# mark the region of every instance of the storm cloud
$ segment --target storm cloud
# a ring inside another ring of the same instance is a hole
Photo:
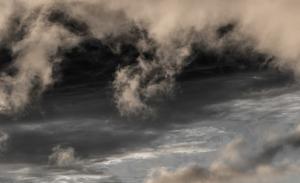
[[[225,45],[237,42],[241,49],[250,47],[255,51],[274,57],[274,66],[285,69],[291,69],[297,74],[300,69],[298,62],[300,39],[298,32],[300,23],[299,14],[299,2],[295,0],[267,0],[263,1],[255,0],[232,0],[228,1],[214,0],[189,0],[185,1],[173,0],[154,1],[140,0],[109,1],[105,0],[69,0],[59,1],[53,0],[37,1],[14,0],[16,1],[0,2],[1,15],[0,36],[1,43],[12,49],[13,61],[10,68],[16,72],[1,72],[0,107],[1,113],[6,114],[15,113],[21,111],[29,104],[55,83],[57,78],[53,70],[62,60],[61,51],[79,44],[81,40],[87,37],[93,37],[104,41],[108,35],[115,36],[128,33],[134,25],[147,32],[147,36],[141,37],[134,44],[139,53],[135,64],[119,68],[116,72],[113,83],[115,103],[121,114],[125,116],[134,114],[155,112],[152,104],[159,98],[172,95],[176,82],[176,78],[189,63],[188,58],[191,53],[192,43],[205,43],[206,46],[221,52]],[[217,32],[219,28],[229,24],[235,24],[234,29],[224,37],[218,36]],[[143,53],[151,51],[152,57],[146,57]]]

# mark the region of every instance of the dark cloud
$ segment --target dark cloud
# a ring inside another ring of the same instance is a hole
[[[233,0],[226,3],[218,0],[210,1],[203,0],[199,1],[190,0],[183,2],[166,0],[162,1],[125,1],[121,3],[116,3],[109,1],[80,1],[30,1],[19,0],[0,4],[2,11],[0,33],[1,40],[7,44],[12,56],[11,60],[13,69],[1,76],[1,85],[3,85],[0,95],[1,99],[0,103],[2,113],[13,113],[24,109],[26,105],[39,96],[52,85],[56,82],[58,73],[60,69],[56,69],[64,59],[63,50],[71,50],[84,40],[90,38],[94,38],[104,43],[103,48],[108,49],[107,53],[111,55],[107,62],[113,62],[110,71],[114,72],[119,67],[114,76],[113,88],[115,104],[123,116],[142,113],[155,113],[155,109],[151,107],[159,98],[172,95],[175,88],[176,78],[190,62],[194,44],[206,45],[200,49],[215,50],[216,54],[227,55],[224,49],[230,45],[238,45],[232,47],[240,49],[240,53],[254,54],[253,60],[272,61],[281,68],[291,68],[297,72],[298,49],[295,49],[299,43],[298,36],[297,19],[289,17],[297,17],[298,13],[295,9],[299,4],[292,0],[286,1],[265,1],[263,5],[257,1],[245,1]],[[123,43],[134,54],[127,59],[123,59],[124,54]],[[226,61],[227,66],[220,66],[225,68],[242,60],[236,57],[235,62]],[[210,12],[216,12],[212,18]],[[122,58],[120,63],[115,62],[120,58]],[[143,7],[148,7],[146,11]],[[116,43],[111,45],[111,41]],[[135,29],[140,31],[131,31]]]

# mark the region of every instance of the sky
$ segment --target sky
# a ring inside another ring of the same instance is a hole
[[[39,155],[31,161],[40,164],[46,156],[47,166],[83,172],[87,171],[85,157],[97,156],[97,161],[119,153],[125,153],[146,148],[153,154],[152,150],[169,144],[150,144],[156,139],[162,138],[164,134],[172,133],[177,124],[187,123],[182,129],[187,128],[201,117],[201,123],[207,119],[214,121],[209,112],[197,113],[197,107],[204,109],[215,103],[223,110],[214,113],[218,114],[237,115],[230,124],[224,124],[225,132],[232,126],[239,129],[241,125],[235,125],[235,118],[243,124],[248,112],[238,110],[228,111],[222,106],[222,102],[240,100],[245,103],[239,107],[259,116],[255,108],[267,107],[266,116],[274,117],[274,123],[281,123],[274,133],[285,126],[291,124],[290,118],[285,120],[268,111],[275,110],[269,101],[276,106],[278,99],[288,107],[276,112],[284,116],[287,111],[297,109],[297,84],[300,70],[299,57],[300,37],[298,33],[300,22],[299,13],[300,3],[296,0],[151,0],[19,0],[7,1],[1,0],[0,6],[0,112],[3,129],[0,134],[0,148],[9,163],[23,161],[26,154],[35,153]],[[267,135],[265,131],[260,131],[258,127],[271,125],[263,119],[253,130],[261,139],[254,142],[238,130],[232,139],[216,149],[215,160],[205,166],[197,165],[178,167],[173,170],[161,166],[143,181],[147,183],[192,182],[223,183],[246,182],[296,182],[299,169],[297,163],[290,162],[290,156],[294,157],[299,146],[299,128],[295,120],[290,130],[276,135]],[[232,74],[238,74],[242,82],[238,82],[235,77],[224,73],[229,66]],[[248,77],[246,68],[257,65]],[[250,99],[254,91],[261,95],[252,96],[258,100],[254,102]],[[7,150],[20,145],[20,150]],[[260,102],[267,102],[261,107],[257,106]],[[183,106],[191,107],[191,110],[184,110]],[[133,143],[128,143],[133,139],[140,139]],[[82,158],[77,157],[78,148]],[[5,151],[11,151],[10,155],[5,155]],[[292,115],[297,116],[297,112],[293,110]],[[218,93],[218,87],[224,90]]]

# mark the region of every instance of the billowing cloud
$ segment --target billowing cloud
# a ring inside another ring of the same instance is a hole
[[[66,148],[59,146],[57,146],[52,149],[53,153],[49,156],[49,162],[51,165],[63,168],[74,166],[77,162],[78,161],[75,156],[75,150],[71,147],[66,147]]]
[[[55,166],[62,168],[71,167],[77,164],[78,163],[78,159],[75,156],[75,151],[72,147],[64,148],[60,146],[57,146],[52,149],[53,153],[49,156],[49,164]]]
[[[60,1],[54,0],[34,1],[17,0],[0,3],[1,14],[0,23],[0,38],[1,42],[12,49],[13,57],[13,66],[15,73],[1,73],[0,107],[1,113],[9,113],[21,111],[31,100],[39,95],[55,82],[53,69],[61,60],[60,51],[78,44],[85,37],[94,37],[101,40],[108,36],[125,34],[134,26],[146,31],[148,36],[140,38],[135,45],[140,55],[136,60],[136,64],[123,67],[118,69],[113,84],[115,91],[114,100],[122,115],[129,115],[144,112],[153,112],[151,105],[159,97],[172,94],[176,78],[188,63],[187,59],[191,52],[192,43],[202,43],[216,50],[222,50],[223,46],[232,42],[238,42],[241,48],[250,43],[254,50],[275,57],[277,67],[293,69],[298,74],[300,69],[298,62],[299,56],[300,37],[298,33],[300,22],[298,9],[300,5],[296,0],[266,0],[262,2],[258,0],[231,0],[227,1],[217,0],[164,0],[160,1],[134,0],[115,1],[103,0],[66,0]],[[235,28],[231,33],[221,38],[217,36],[216,30],[220,27],[234,22]],[[152,57],[146,57],[142,54],[148,51],[151,49]],[[53,13],[62,17],[55,19]],[[80,22],[77,26],[75,22]]]

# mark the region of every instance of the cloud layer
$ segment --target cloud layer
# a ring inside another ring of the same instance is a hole
[[[219,159],[212,163],[208,168],[197,166],[186,167],[173,172],[165,169],[158,170],[145,182],[148,183],[202,183],[235,183],[240,182],[244,183],[257,182],[262,182],[266,183],[273,182],[285,182],[292,183],[297,181],[299,177],[299,162],[288,158],[288,155],[299,153],[300,138],[299,129],[298,129],[282,137],[271,140],[264,143],[255,143],[242,139],[237,139],[225,147],[221,154]]]

